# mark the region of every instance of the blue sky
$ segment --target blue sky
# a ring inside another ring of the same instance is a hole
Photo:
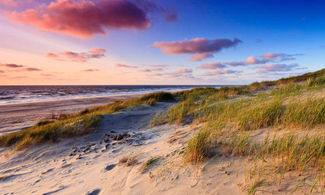
[[[325,1],[285,1],[275,0],[245,1],[225,0],[213,1],[181,0],[177,1],[165,0],[150,1],[138,0],[100,0],[96,1],[84,0],[57,0],[47,1],[42,5],[40,1],[32,0],[28,3],[21,4],[18,0],[0,0],[2,14],[0,18],[0,33],[2,45],[0,45],[0,84],[241,84],[265,80],[270,80],[317,70],[323,68],[323,54],[325,50]],[[98,30],[86,31],[88,26],[70,28],[65,24],[68,20],[81,25],[99,23],[106,33],[104,34]],[[43,16],[54,12],[52,3],[63,17],[53,16],[49,22]],[[127,13],[130,8],[119,11],[110,7],[115,6],[124,7],[130,4],[134,12]],[[64,12],[74,8],[80,9],[76,16]],[[97,11],[102,19],[89,19],[88,17]],[[194,61],[188,59],[195,55],[206,55],[202,59]],[[34,18],[26,17],[27,8],[32,9]],[[174,16],[170,21],[164,20],[167,15]],[[228,40],[229,44],[220,44],[219,40]],[[147,10],[148,5],[154,6],[154,10]],[[96,56],[91,52],[95,48],[103,50],[96,50]],[[63,25],[64,30],[54,27]],[[8,64],[21,65],[14,68]],[[231,42],[239,38],[240,43]],[[26,71],[33,67],[35,71]],[[267,52],[269,57],[263,57]],[[84,7],[78,8],[82,3]],[[161,43],[158,47],[155,43]],[[252,57],[250,61],[245,59]]]

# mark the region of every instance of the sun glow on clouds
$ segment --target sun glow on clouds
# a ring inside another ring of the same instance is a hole
[[[95,49],[91,49],[89,52],[85,52],[77,53],[79,52],[66,51],[54,53],[47,53],[47,57],[57,60],[70,60],[78,62],[86,62],[90,59],[95,58],[101,58],[105,56],[106,51],[105,49],[97,48],[93,48]]]
[[[200,61],[206,58],[214,57],[213,56],[213,54],[227,48],[234,47],[240,43],[242,42],[242,41],[236,38],[234,40],[226,39],[214,39],[210,40],[205,38],[194,38],[196,39],[173,42],[155,42],[153,46],[157,48],[160,48],[164,53],[169,54],[177,55],[182,54],[190,54],[193,56],[188,60],[193,61]]]
[[[57,0],[56,2],[52,2],[48,5],[43,4],[34,9],[29,9],[22,12],[7,12],[6,14],[13,22],[26,23],[43,30],[56,32],[64,34],[71,35],[83,38],[89,37],[95,34],[106,34],[106,28],[125,29],[136,29],[141,30],[146,29],[151,25],[146,13],[143,10],[133,3],[125,0],[111,1],[100,1],[97,3],[91,1],[81,0],[74,1],[72,0]]]
[[[261,54],[249,53],[247,58],[237,59],[235,55],[223,62],[222,58],[224,53],[231,54],[238,45],[246,45],[246,42],[234,36],[227,38],[198,37],[202,35],[198,32],[195,36],[199,38],[186,39],[169,35],[159,40],[153,40],[148,44],[160,50],[163,55],[173,58],[177,55],[187,57],[173,65],[169,63],[173,60],[166,62],[163,58],[148,62],[144,56],[137,56],[134,61],[127,55],[130,50],[123,51],[123,57],[114,57],[121,55],[114,52],[114,44],[106,44],[105,39],[114,39],[115,34],[108,36],[95,36],[99,35],[106,35],[115,30],[130,30],[137,33],[151,33],[156,31],[153,24],[158,19],[152,16],[155,14],[164,19],[163,23],[170,22],[181,22],[176,11],[164,8],[149,0],[54,0],[42,1],[28,0],[24,1],[16,0],[0,0],[0,6],[5,15],[7,21],[14,21],[15,26],[26,34],[22,39],[29,39],[20,44],[20,39],[5,41],[6,45],[11,44],[16,45],[9,49],[4,47],[7,53],[5,55],[0,45],[0,53],[2,58],[7,60],[0,65],[0,84],[4,84],[10,80],[3,77],[16,79],[9,84],[20,81],[22,83],[50,81],[54,84],[61,82],[65,84],[78,84],[89,81],[95,84],[124,84],[142,84],[152,80],[160,84],[174,83],[173,84],[181,83],[185,80],[194,83],[217,77],[233,77],[251,72],[253,76],[259,75],[280,74],[300,69],[300,65],[291,62],[287,63],[283,61],[294,61],[300,54],[288,54],[281,51]],[[8,28],[2,39],[10,38],[14,33]],[[141,50],[143,45],[137,45],[137,49]],[[155,65],[147,65],[152,63],[164,63]],[[19,50],[26,53],[20,56]],[[15,23],[29,24],[24,26]],[[202,63],[198,62],[203,60],[209,61]],[[37,33],[30,29],[36,29]],[[106,49],[110,52],[106,55]],[[43,33],[49,31],[53,33]],[[35,36],[30,36],[33,32]]]

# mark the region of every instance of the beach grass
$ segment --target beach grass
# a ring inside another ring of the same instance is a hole
[[[157,92],[151,93],[138,98],[135,98],[122,101],[117,101],[103,106],[99,106],[91,108],[86,109],[78,113],[67,115],[63,117],[59,117],[54,120],[44,120],[39,122],[35,125],[26,129],[16,132],[10,133],[6,135],[0,136],[0,147],[16,146],[15,149],[23,149],[29,146],[42,143],[49,142],[56,142],[63,138],[71,137],[75,136],[84,135],[96,131],[97,127],[99,126],[102,115],[107,114],[113,113],[129,107],[142,105],[144,104],[153,105],[157,102],[164,101],[175,101],[174,95],[170,93],[164,92]]]
[[[233,90],[225,88],[205,93],[200,93],[194,100],[189,94],[166,112],[172,114],[168,121],[178,123],[190,115],[195,116],[195,120],[203,124],[200,130],[188,141],[184,156],[188,162],[199,163],[217,155],[230,155],[252,159],[257,169],[249,175],[252,181],[247,189],[247,193],[254,194],[262,185],[279,185],[287,172],[293,172],[313,180],[318,183],[318,187],[325,183],[325,138],[320,131],[325,123],[325,100],[321,94],[325,86],[325,69],[317,72],[270,82],[254,83],[250,85],[240,87],[240,92],[236,86]],[[274,133],[273,137],[265,136],[264,141],[256,140],[255,131]],[[213,99],[211,97],[222,94],[226,97]],[[309,186],[313,192],[316,184]],[[285,130],[291,132],[282,135]]]

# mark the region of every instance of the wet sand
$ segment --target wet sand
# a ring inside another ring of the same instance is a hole
[[[0,105],[0,135],[6,134],[11,132],[20,130],[23,128],[31,126],[43,119],[51,117],[52,113],[57,114],[67,114],[81,111],[82,110],[94,106],[102,105],[118,100],[122,100],[131,98],[141,96],[141,94],[134,95],[120,95],[107,97],[85,98],[64,100],[41,102],[27,103],[4,105]]]

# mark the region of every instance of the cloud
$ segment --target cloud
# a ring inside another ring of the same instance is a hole
[[[28,71],[32,71],[30,72],[37,71],[43,71],[41,69],[37,68],[26,68],[23,70]]]
[[[18,5],[16,1],[14,0],[0,0],[0,5],[3,5],[9,7],[16,7]]]
[[[179,68],[178,70],[177,68],[177,73],[191,73],[194,71],[191,69],[183,68]]]
[[[298,64],[294,63],[288,65],[286,64],[271,64],[265,65],[259,68],[258,73],[262,73],[277,72],[285,72],[290,71],[298,66]]]
[[[165,17],[165,21],[170,22],[177,22],[178,20],[178,16],[176,12],[172,11],[168,11],[164,13]]]
[[[231,70],[225,69],[219,69],[215,70],[212,70],[207,72],[202,75],[203,76],[215,76],[227,74],[231,74],[238,73],[238,71]]]
[[[23,65],[13,64],[0,64],[0,66],[4,66],[8,68],[18,68],[25,67]]]
[[[194,55],[189,59],[192,60],[201,60],[207,57],[212,57],[213,53],[217,53],[223,49],[233,47],[242,42],[241,40],[237,39],[237,38],[233,40],[227,39],[214,39],[210,40],[205,38],[194,38],[196,39],[173,42],[155,42],[153,46],[157,48],[160,48],[164,53],[169,54],[177,55],[182,54],[190,54]]]
[[[34,0],[0,0],[0,5],[2,5],[6,7],[15,8],[21,5],[25,5],[29,4],[34,3]]]
[[[127,65],[121,64],[115,64],[115,67],[118,68],[138,68],[138,66]]]
[[[225,65],[218,62],[214,62],[216,63],[209,63],[203,64],[197,67],[197,68],[204,69],[221,69],[227,66],[225,66]]]
[[[47,77],[51,77],[55,75],[51,74],[41,74],[41,76]]]
[[[100,70],[97,69],[88,69],[84,70],[81,71],[85,72],[96,72]]]
[[[192,69],[184,68],[180,68],[176,70],[171,72],[163,72],[151,74],[151,76],[163,77],[174,78],[181,78],[179,77],[183,78],[190,79],[188,78],[195,79],[195,78],[192,74],[193,70]]]
[[[15,22],[26,23],[43,30],[55,32],[63,34],[76,36],[82,38],[86,38],[96,34],[106,34],[107,28],[114,29],[134,29],[141,30],[149,28],[150,22],[147,16],[147,13],[133,2],[126,0],[102,0],[94,2],[95,1],[79,0],[55,0],[57,1],[51,2],[47,5],[44,3],[40,4],[36,9],[28,9],[22,12],[6,12],[7,17]]]
[[[261,56],[263,59],[270,60],[274,59],[280,56],[284,56],[286,54],[280,53],[276,53],[268,52],[270,53],[266,53]]]
[[[86,62],[90,59],[95,58],[101,58],[105,56],[106,50],[104,49],[98,48],[94,48],[87,52],[83,52],[79,53],[79,52],[66,51],[54,53],[47,53],[46,55],[47,57],[62,61],[67,59],[70,60],[78,62]]]
[[[165,19],[166,22],[174,22],[178,21],[178,15],[175,11],[166,9],[161,6],[158,5],[147,0],[135,0],[135,1],[139,7],[141,7],[145,12],[150,13],[158,13],[163,15]]]
[[[5,71],[1,70],[0,69],[0,73],[5,73]]]
[[[298,56],[302,54],[290,54],[280,53],[276,53],[268,52],[270,53],[266,53],[258,57],[251,56],[246,59],[247,60],[242,61],[224,62],[225,65],[234,66],[241,66],[257,64],[264,64],[277,61],[283,62],[282,61],[294,60],[297,59],[293,56]]]
[[[197,53],[195,54],[188,60],[194,62],[204,60],[202,59],[210,58],[214,57],[212,53]]]
[[[264,64],[268,62],[268,60],[259,59],[255,57],[251,56],[247,58],[245,59],[247,60],[241,61],[226,62],[223,64],[231,66],[240,66],[247,65],[260,64]]]
[[[159,65],[149,65],[150,67],[159,68],[166,68],[170,66],[163,64]]]
[[[272,60],[279,59],[281,61],[295,60],[296,59],[295,56],[298,56],[302,54],[290,54],[280,53],[276,53],[268,52],[270,53],[266,53],[261,56],[262,59],[263,57],[263,59],[271,61]]]
[[[150,69],[142,69],[139,71],[144,72],[151,72],[160,71],[164,71],[164,69],[162,68],[152,68]]]
[[[15,64],[12,63],[8,64],[0,64],[0,66],[2,66],[6,67],[10,69],[14,69],[14,71],[42,71],[42,70],[38,68],[26,67],[23,65]]]

